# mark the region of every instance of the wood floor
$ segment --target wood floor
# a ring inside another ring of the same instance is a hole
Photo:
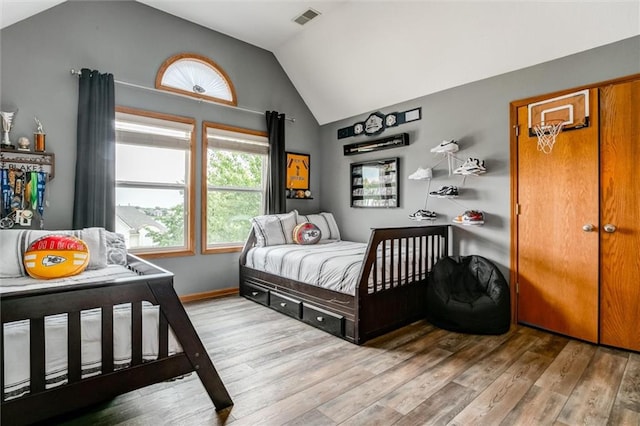
[[[233,408],[216,413],[195,375],[135,391],[61,420],[59,424],[82,425],[350,425],[640,425],[640,354],[592,345],[525,327],[517,327],[503,336],[473,336],[448,332],[421,321],[361,346],[354,345],[239,297],[226,298],[187,304],[187,309],[235,403]]]

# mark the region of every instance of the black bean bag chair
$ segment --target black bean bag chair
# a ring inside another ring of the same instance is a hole
[[[473,255],[461,257],[445,257],[439,260],[433,267],[428,281],[427,298],[427,319],[436,326],[451,331],[475,334],[501,334],[507,332],[510,326],[510,293],[508,285],[504,277],[497,267],[490,261],[480,256]]]

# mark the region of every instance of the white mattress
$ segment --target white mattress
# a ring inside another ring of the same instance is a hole
[[[311,245],[303,245],[291,244],[252,248],[247,252],[246,266],[251,268],[298,281],[355,296],[355,291],[366,252],[367,244],[347,241],[333,241]],[[399,256],[403,259],[401,267],[394,269],[394,281],[404,280],[407,272],[405,246],[401,250],[395,245],[394,250],[394,265]],[[390,245],[387,246],[385,286],[391,285],[390,263]],[[382,289],[382,265],[381,246],[378,248],[378,289]],[[423,264],[422,269],[423,273],[419,278],[416,270],[416,279],[422,279],[426,277],[426,271],[430,269],[430,265]],[[413,253],[408,250],[409,276],[413,273],[412,263]],[[370,289],[374,285],[371,273],[369,283]]]
[[[4,351],[3,355],[5,387],[4,392],[7,399],[18,397],[28,392],[30,375],[29,356],[30,349],[29,320],[24,320],[4,324]],[[45,368],[47,389],[67,383],[67,313],[45,317]],[[79,275],[62,279],[38,280],[28,277],[3,279],[0,288],[0,293],[4,296],[16,291],[36,289],[73,284],[83,284],[103,282],[118,278],[137,277],[136,273],[123,266],[110,265],[105,268],[84,272]],[[101,362],[101,309],[92,309],[81,312],[81,348],[82,378],[100,374]],[[114,369],[120,369],[129,366],[131,359],[131,313],[130,304],[114,306],[113,326],[114,354]],[[143,302],[142,341],[143,361],[158,359],[159,309],[147,302]],[[172,330],[169,330],[169,354],[183,352]]]
[[[4,351],[5,397],[8,399],[17,397],[27,393],[29,389],[30,366],[29,361],[29,321],[25,320],[4,324]],[[45,317],[45,368],[47,389],[67,383],[67,313]],[[91,309],[81,313],[81,348],[82,378],[100,374],[101,370],[101,309]],[[114,306],[113,327],[114,353],[114,369],[120,369],[129,366],[131,361],[131,312],[129,304]],[[158,307],[144,301],[143,305],[142,344],[143,361],[158,359],[158,332],[159,328]],[[183,352],[171,328],[169,334],[169,355]]]

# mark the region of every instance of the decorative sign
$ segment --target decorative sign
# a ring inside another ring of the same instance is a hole
[[[53,153],[39,153],[16,151],[10,151],[2,150],[0,153],[0,169],[13,169],[25,172],[30,172],[34,171],[39,172],[45,172],[48,174],[49,180],[53,179],[55,170],[55,162]]]
[[[403,133],[397,135],[372,141],[350,144],[343,147],[344,151],[344,155],[351,155],[374,151],[409,145],[409,133]]]
[[[305,154],[290,152],[286,152],[286,188],[296,190],[309,190],[310,165],[310,154]]]
[[[421,119],[421,107],[401,112],[395,112],[385,115],[380,112],[371,113],[365,121],[356,123],[352,126],[339,129],[337,133],[338,140],[345,138],[364,134],[370,136],[376,135],[382,133],[386,128],[393,127],[409,122]]]

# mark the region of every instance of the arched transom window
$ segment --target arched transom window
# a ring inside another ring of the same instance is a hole
[[[161,66],[157,73],[155,85],[157,89],[165,90],[193,97],[236,106],[237,102],[234,87],[224,70],[209,58],[193,53],[181,53],[167,59]]]

